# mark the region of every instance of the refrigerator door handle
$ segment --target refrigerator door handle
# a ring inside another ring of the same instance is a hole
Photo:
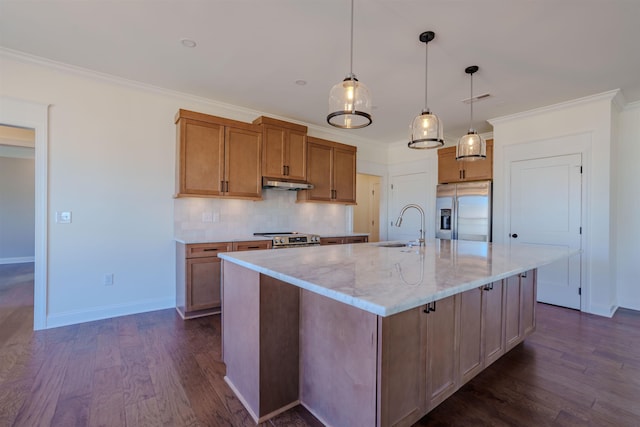
[[[452,239],[457,241],[458,237],[458,213],[459,201],[457,197],[455,197],[452,206],[453,213],[452,214],[453,218],[452,219]]]

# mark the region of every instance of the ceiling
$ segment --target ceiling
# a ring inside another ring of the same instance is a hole
[[[492,130],[485,120],[619,88],[627,102],[640,100],[640,56],[637,44],[640,39],[640,0],[355,0],[353,72],[373,93],[373,125],[359,130],[340,130],[353,136],[385,143],[407,140],[410,121],[421,112],[424,105],[425,45],[418,40],[419,33],[431,29],[437,36],[429,45],[429,108],[442,119],[448,144],[454,143],[469,128],[469,105],[461,102],[470,96],[469,77],[463,70],[471,64],[481,68],[474,76],[474,95],[490,93],[490,97],[474,104],[474,126],[480,133]],[[329,89],[349,72],[349,0],[242,0],[176,1],[136,0],[124,1],[0,0],[0,47],[153,85],[220,101],[319,126],[330,128],[326,121]],[[197,42],[196,48],[183,47],[180,40],[186,38]]]

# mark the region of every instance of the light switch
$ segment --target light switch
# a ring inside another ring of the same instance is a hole
[[[64,211],[60,212],[56,212],[56,223],[63,224],[68,224],[72,222],[72,213],[69,211]]]

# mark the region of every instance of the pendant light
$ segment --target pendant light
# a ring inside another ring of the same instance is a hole
[[[414,118],[410,130],[410,140],[408,144],[408,148],[419,149],[426,149],[437,148],[444,145],[443,130],[442,124],[440,120],[436,115],[431,113],[428,107],[427,100],[427,86],[428,81],[427,77],[428,65],[428,43],[435,38],[435,33],[431,31],[427,31],[420,34],[419,40],[425,44],[425,105],[421,114]]]
[[[364,128],[372,123],[371,113],[372,105],[370,93],[367,87],[357,79],[353,71],[353,32],[354,0],[351,0],[351,34],[350,63],[350,70],[344,80],[333,87],[330,92],[329,101],[329,113],[327,117],[327,122],[331,125],[339,128],[350,129]]]
[[[468,133],[459,139],[456,151],[456,160],[460,161],[463,160],[470,161],[486,159],[486,144],[482,137],[474,130],[473,125],[473,74],[478,71],[479,67],[474,65],[466,68],[465,73],[469,74],[471,83],[470,86],[470,125]]]

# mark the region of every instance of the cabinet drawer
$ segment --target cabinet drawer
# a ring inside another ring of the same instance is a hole
[[[265,240],[261,241],[249,241],[233,242],[233,251],[244,251],[255,250],[270,249],[272,246],[272,242],[269,240]]]
[[[192,244],[187,244],[186,254],[186,258],[214,257],[219,253],[228,252],[232,250],[232,244],[229,242],[225,242],[221,243],[214,243]]]

